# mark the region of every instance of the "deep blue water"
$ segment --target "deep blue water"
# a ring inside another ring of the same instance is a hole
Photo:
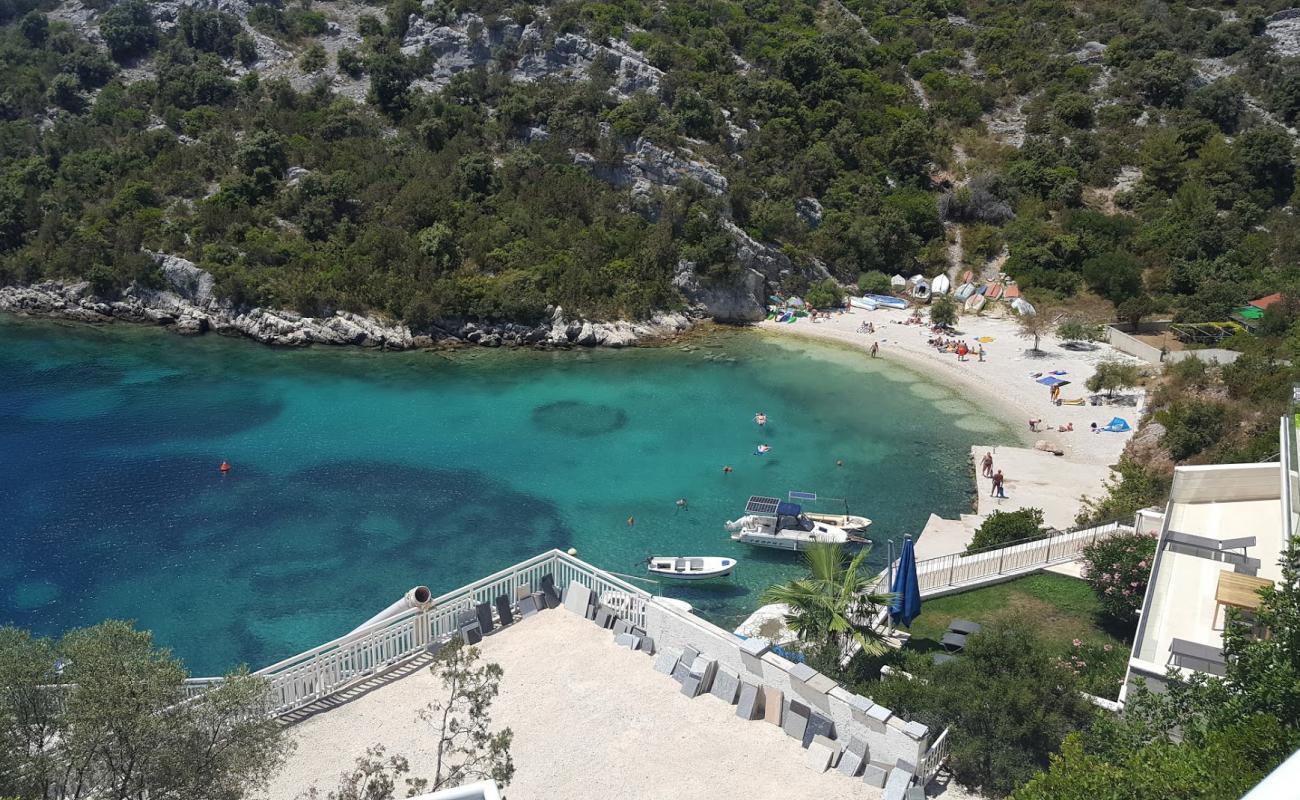
[[[799,573],[797,556],[732,544],[723,528],[751,494],[807,490],[848,499],[853,510],[875,519],[873,563],[884,563],[886,542],[920,530],[929,512],[953,515],[970,508],[967,450],[977,441],[1011,441],[1013,436],[948,389],[856,352],[742,332],[723,332],[679,346],[611,352],[374,353],[329,349],[288,351],[212,336],[186,340],[158,330],[119,326],[97,328],[0,316],[0,542],[0,620],[50,634],[110,617],[135,619],[178,653],[195,674],[217,674],[242,661],[259,667],[343,634],[419,582],[440,593],[553,547],[577,547],[580,557],[610,570],[640,574],[648,554],[734,555],[742,561],[733,579],[706,587],[664,588],[727,627],[753,610],[763,587]],[[751,420],[760,409],[772,420],[763,432]],[[752,455],[760,440],[774,446],[767,456]]]

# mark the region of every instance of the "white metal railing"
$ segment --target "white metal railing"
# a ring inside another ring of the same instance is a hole
[[[917,782],[919,786],[926,786],[936,775],[949,753],[949,736],[950,728],[946,727],[925,753],[921,763],[918,767]]]
[[[1039,539],[974,553],[957,553],[917,561],[917,573],[919,588],[922,595],[943,589],[971,584],[984,579],[1032,572],[1044,567],[1077,559],[1085,547],[1097,541],[1117,534],[1134,532],[1134,526],[1112,522],[1071,531]],[[891,570],[886,568],[877,584],[877,590],[888,591],[888,575]]]
[[[433,599],[426,610],[412,608],[255,672],[269,680],[269,713],[278,716],[295,711],[344,689],[386,667],[396,665],[426,650],[428,644],[444,640],[458,631],[460,616],[481,603],[493,603],[497,597],[507,596],[513,605],[518,588],[539,591],[543,577],[550,574],[558,591],[574,580],[594,591],[603,602],[618,609],[621,616],[634,625],[645,628],[645,604],[651,595],[578,559],[554,549]],[[220,679],[200,678],[187,681],[187,693],[200,694]]]

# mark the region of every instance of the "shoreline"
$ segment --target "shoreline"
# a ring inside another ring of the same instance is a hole
[[[405,323],[378,316],[334,310],[319,318],[284,309],[237,306],[215,294],[213,276],[181,258],[155,253],[164,288],[157,289],[133,285],[111,299],[95,295],[89,283],[50,281],[35,284],[0,286],[0,312],[94,324],[121,322],[161,327],[177,335],[194,336],[210,333],[247,338],[264,344],[289,347],[302,347],[316,344],[402,351],[471,344],[487,347],[528,347],[536,349],[564,349],[572,347],[619,348],[668,339],[691,329],[701,320],[679,312],[661,311],[644,320],[595,322],[580,317],[570,318],[561,307],[550,307],[538,323],[488,322],[457,318],[430,321],[425,330],[414,331]]]
[[[1064,350],[1054,336],[1041,337],[1040,354],[1030,355],[1028,341],[1019,337],[1014,320],[964,316],[958,320],[956,337],[971,343],[985,337],[986,361],[970,356],[965,362],[928,344],[929,326],[901,324],[912,312],[852,309],[815,324],[803,317],[793,324],[762,321],[753,327],[770,335],[844,345],[868,358],[871,345],[878,342],[880,358],[954,391],[963,399],[1007,423],[1019,445],[977,444],[972,448],[970,475],[976,506],[953,521],[934,515],[916,540],[919,557],[936,557],[964,549],[980,520],[995,510],[1009,511],[1028,507],[1041,508],[1047,525],[1063,531],[1073,526],[1085,498],[1103,496],[1111,470],[1135,430],[1144,410],[1145,392],[1141,390],[1123,396],[1131,405],[1089,405],[1084,384],[1102,360],[1133,360],[1103,343],[1088,351]],[[1034,374],[1061,370],[1070,382],[1061,393],[1064,398],[1085,397],[1085,405],[1053,405],[1047,388],[1035,382]],[[981,475],[977,462],[982,451],[994,454],[995,469],[1006,469],[1006,499],[989,498],[990,480]],[[1126,417],[1133,429],[1126,433],[1092,433],[1090,424],[1105,425],[1114,416]],[[875,333],[857,333],[860,322],[874,323]],[[1027,424],[1030,419],[1043,420],[1036,431]],[[1059,431],[1054,428],[1073,425],[1073,430]],[[1042,447],[1063,452],[1058,457]]]

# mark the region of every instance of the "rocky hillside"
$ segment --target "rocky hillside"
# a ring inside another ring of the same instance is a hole
[[[103,305],[168,289],[160,259],[182,259],[213,278],[213,294],[236,312],[262,308],[325,320],[344,312],[405,324],[415,336],[462,329],[550,331],[557,307],[576,320],[647,320],[667,310],[727,320],[755,319],[776,290],[832,299],[842,285],[877,286],[885,274],[1007,270],[1034,296],[1053,303],[1093,295],[1133,316],[1162,308],[1185,319],[1221,319],[1236,302],[1292,283],[1294,123],[1300,108],[1297,12],[1278,6],[1146,4],[1139,9],[1104,3],[881,0],[663,2],[508,4],[498,2],[248,2],[244,0],[0,0],[0,136],[0,284],[30,286]],[[38,292],[8,305],[41,306]]]

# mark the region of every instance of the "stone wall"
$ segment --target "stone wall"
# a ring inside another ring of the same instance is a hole
[[[657,650],[681,650],[689,645],[750,682],[780,690],[786,698],[794,698],[834,720],[839,745],[843,746],[854,735],[868,742],[870,762],[891,769],[900,759],[915,767],[920,765],[932,738],[930,731],[917,723],[908,723],[881,706],[851,692],[818,672],[802,681],[790,673],[795,664],[770,651],[754,656],[751,651],[764,649],[746,643],[762,643],[760,639],[743,640],[691,614],[653,600],[647,604],[647,633],[654,639]]]

